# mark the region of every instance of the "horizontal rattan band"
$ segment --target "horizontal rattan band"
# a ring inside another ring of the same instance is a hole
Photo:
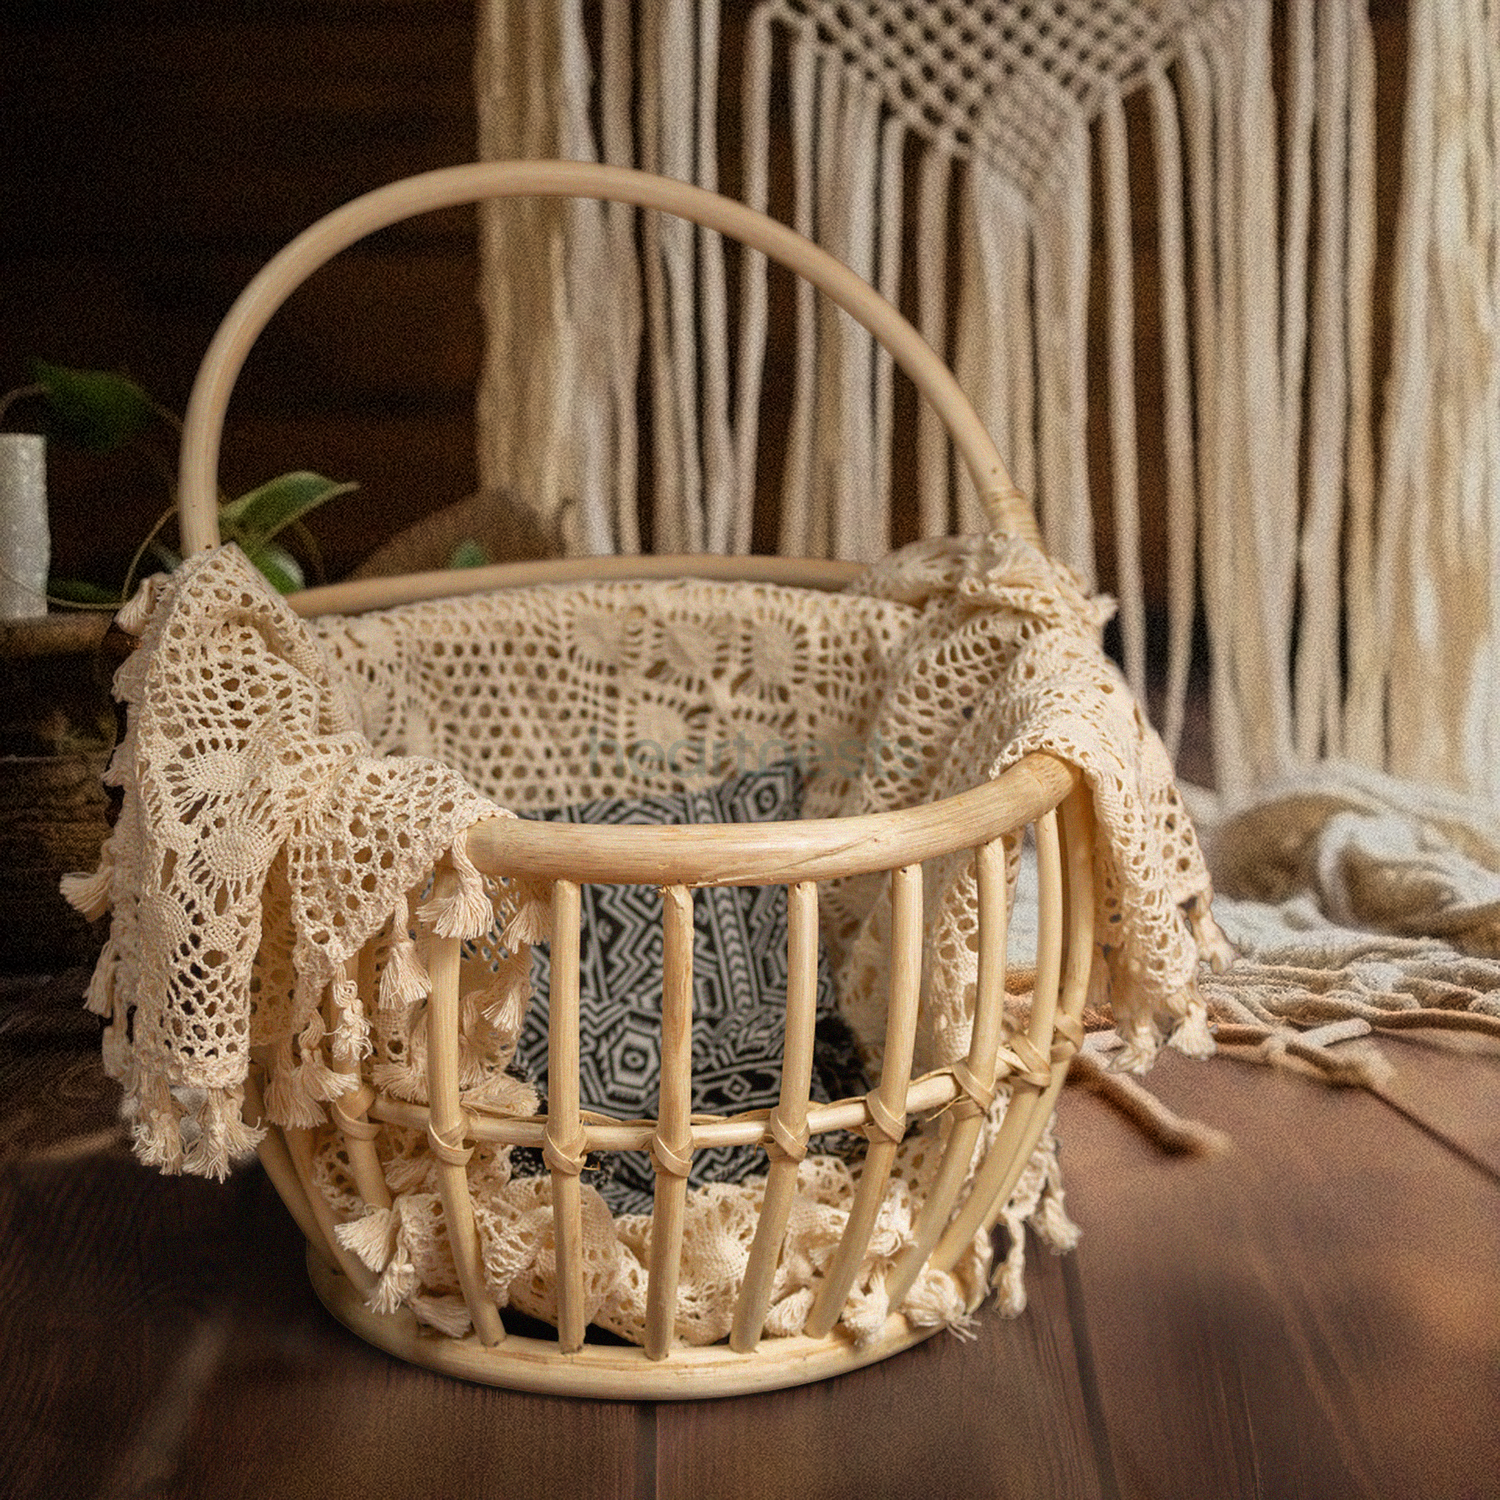
[[[691,1130],[693,1151],[717,1147],[779,1144],[772,1111],[755,1111],[732,1117],[694,1116]],[[656,1120],[622,1121],[585,1110],[586,1152],[651,1151],[657,1128]],[[547,1150],[547,1116],[504,1117],[473,1113],[468,1120],[468,1138],[480,1142]],[[968,1096],[953,1067],[923,1075],[909,1085],[906,1102],[909,1116],[936,1112]],[[866,1096],[825,1104],[809,1103],[803,1137],[831,1131],[861,1132],[870,1122]],[[371,1119],[421,1130],[427,1126],[427,1107],[380,1093],[369,1110]],[[1054,1046],[1073,1050],[1066,1039]]]
[[[355,1092],[341,1096],[331,1101],[331,1109],[338,1127],[348,1138],[360,1141],[374,1141],[380,1125],[366,1117],[377,1097],[375,1089],[368,1083],[363,1083]]]
[[[479,870],[489,875],[578,882],[700,886],[781,884],[804,880],[830,880],[885,871],[972,848],[1026,824],[1059,805],[1077,782],[1078,771],[1049,755],[1038,753],[1023,758],[996,779],[946,799],[900,810],[838,818],[759,823],[694,824],[689,827],[557,823],[510,818],[482,820],[468,833],[467,850]]]
[[[553,1121],[548,1120],[541,1144],[544,1162],[549,1170],[567,1176],[578,1176],[583,1169],[589,1144],[589,1138],[585,1129],[580,1125],[572,1136],[564,1140],[553,1131]]]

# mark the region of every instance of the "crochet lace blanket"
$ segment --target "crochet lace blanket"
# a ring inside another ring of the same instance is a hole
[[[1222,966],[1229,952],[1210,914],[1211,884],[1165,750],[1098,638],[1112,605],[1086,596],[1075,576],[1024,542],[998,535],[917,542],[870,571],[857,589],[910,607],[916,614],[890,669],[876,715],[883,743],[906,746],[905,760],[872,765],[843,798],[840,813],[880,810],[951,795],[997,775],[1028,753],[1045,750],[1081,768],[1091,790],[1099,832],[1095,874],[1101,943],[1092,1002],[1111,1005],[1125,1048],[1120,1065],[1138,1071],[1149,1064],[1163,1038],[1199,1056],[1213,1049],[1195,980],[1200,956]],[[918,1047],[928,1066],[942,1066],[961,1057],[968,1046],[967,1004],[975,977],[973,871],[967,856],[956,856],[927,870],[929,980]],[[852,963],[869,967],[863,985],[845,976],[845,1004],[856,1010],[860,999],[879,1005],[878,951],[869,940],[882,930],[883,893],[869,910],[856,912],[862,927]]]
[[[124,1109],[140,1159],[165,1170],[219,1176],[254,1149],[260,1134],[240,1122],[251,1049],[269,1049],[279,1064],[271,1119],[292,1126],[323,1118],[317,1103],[353,1086],[320,1063],[324,989],[343,980],[343,966],[420,884],[445,850],[452,852],[470,898],[484,894],[480,877],[463,856],[462,835],[477,819],[500,813],[453,771],[427,758],[377,756],[360,730],[350,702],[305,627],[232,545],[187,563],[171,578],[150,580],[120,619],[140,643],[116,675],[115,693],[127,707],[127,726],[105,778],[123,791],[123,804],[94,876],[65,880],[64,893],[89,916],[112,912],[111,930],[88,990],[87,1004],[106,1020],[105,1065],[125,1085]],[[362,1018],[351,1009],[332,1041],[335,1052],[354,1057],[366,1043]]]
[[[1162,749],[1097,640],[1106,609],[1034,548],[1009,538],[983,537],[925,542],[889,558],[843,596],[707,581],[557,586],[417,604],[367,617],[301,623],[231,547],[194,560],[139,595],[128,621],[142,642],[117,679],[129,726],[109,772],[125,803],[96,875],[68,883],[76,904],[114,920],[88,999],[108,1020],[106,1062],[124,1083],[139,1156],[165,1169],[218,1175],[256,1143],[239,1116],[252,1048],[271,1065],[266,1116],[279,1125],[310,1125],[357,1080],[345,1067],[373,1053],[373,1080],[395,1096],[425,1103],[420,1017],[427,985],[413,938],[425,930],[472,939],[462,1047],[466,1107],[528,1115],[536,1096],[506,1073],[524,1000],[524,938],[544,930],[543,896],[482,878],[465,856],[464,830],[507,804],[538,806],[687,784],[731,770],[733,753],[804,757],[810,817],[910,805],[971,787],[1033,750],[1048,749],[1083,768],[1099,825],[1100,975],[1136,1067],[1166,1038],[1194,1052],[1210,1046],[1194,979],[1200,951],[1217,952],[1207,875]],[[335,1141],[325,1143],[316,1172],[344,1225],[339,1237],[380,1274],[374,1305],[402,1305],[449,1331],[465,1321],[422,1137],[383,1126],[393,1208],[371,1210],[351,1187]],[[966,1053],[974,983],[972,862],[958,856],[927,868],[924,1001],[916,1067],[943,1067]],[[551,1309],[548,1181],[512,1176],[507,1150],[481,1150],[469,1171],[495,1300],[546,1316]],[[684,1258],[682,1338],[721,1338],[759,1183],[701,1189]],[[881,1036],[888,923],[884,882],[852,881],[826,893],[825,924],[842,1006],[872,1054]],[[795,1332],[848,1209],[848,1168],[811,1158],[770,1327]],[[589,1188],[590,1317],[635,1338],[643,1316],[645,1224],[614,1222]],[[909,1140],[845,1324],[870,1333],[884,1322],[883,1273],[909,1237],[944,1127],[941,1121]],[[1071,1241],[1049,1135],[1006,1211],[1013,1247],[1000,1276],[1008,1306],[1019,1307],[1023,1221],[1060,1246]],[[924,1275],[903,1310],[920,1319],[961,1320],[990,1266],[987,1235],[951,1277]],[[435,863],[446,854],[461,879],[456,897],[415,907]],[[345,966],[367,947],[376,990],[362,999]]]

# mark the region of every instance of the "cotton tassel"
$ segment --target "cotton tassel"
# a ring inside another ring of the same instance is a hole
[[[1028,1219],[1028,1225],[1054,1254],[1067,1253],[1077,1248],[1082,1232],[1066,1212],[1057,1163],[1054,1158],[1048,1162],[1047,1183],[1040,1201]]]
[[[226,1090],[208,1089],[195,1118],[200,1133],[184,1157],[183,1170],[188,1174],[224,1180],[231,1166],[252,1156],[265,1134],[264,1130],[247,1126],[243,1119],[243,1093],[241,1089]]]
[[[540,942],[549,941],[551,934],[551,909],[550,894],[547,888],[525,881],[516,881],[514,885],[515,909],[503,928],[501,939],[505,947],[512,953]]]
[[[378,993],[378,1003],[381,1009],[391,1009],[425,999],[431,993],[430,979],[418,956],[416,945],[410,937],[403,936],[393,944],[381,976]]]
[[[409,1299],[417,1284],[415,1267],[408,1256],[402,1254],[398,1246],[398,1253],[394,1255],[369,1296],[367,1304],[372,1311],[384,1314],[393,1313]]]
[[[1019,1220],[1007,1213],[1005,1220],[1010,1242],[1007,1254],[994,1268],[990,1282],[997,1295],[998,1306],[1005,1317],[1016,1317],[1026,1310],[1027,1296],[1024,1280],[1025,1254],[1024,1230]]]
[[[497,1046],[503,1050],[513,1050],[525,1019],[526,1004],[530,996],[529,980],[523,980],[518,984],[509,985],[497,996],[493,987],[476,997],[481,1006],[481,1013],[495,1032]]]
[[[1199,897],[1187,907],[1187,914],[1200,957],[1208,962],[1215,973],[1225,972],[1233,963],[1237,953],[1214,918],[1208,899]]]
[[[295,1069],[296,1085],[308,1100],[330,1100],[359,1087],[356,1075],[336,1073],[325,1061],[322,1050],[325,1029],[320,1013],[314,1008],[298,1040],[298,1047],[302,1060]]]
[[[409,1237],[399,1202],[394,1212],[397,1222],[391,1255],[366,1303],[372,1311],[385,1314],[393,1313],[410,1299],[418,1284],[417,1273],[412,1258]]]
[[[1123,1044],[1115,1060],[1115,1070],[1137,1074],[1146,1072],[1154,1061],[1159,1050],[1159,1040],[1149,1020],[1143,1017],[1134,1017],[1126,1024],[1116,1011],[1117,1031]]]
[[[485,1019],[494,1029],[503,1045],[513,1045],[524,1022],[527,1001],[530,997],[531,954],[525,947],[511,952],[501,960],[491,981],[475,998]]]
[[[1208,1025],[1206,1008],[1202,1000],[1195,996],[1189,1003],[1186,1016],[1174,1030],[1169,1039],[1169,1044],[1184,1055],[1196,1059],[1211,1057],[1217,1048]]]
[[[419,958],[416,946],[410,935],[408,906],[405,897],[397,897],[391,921],[393,940],[380,980],[378,990],[378,1006],[384,1010],[425,999],[430,993],[430,979]]]
[[[946,1326],[959,1338],[966,1341],[976,1337],[977,1320],[967,1309],[961,1289],[956,1279],[947,1272],[930,1268],[920,1273],[899,1310],[914,1327]]]
[[[768,1312],[763,1330],[766,1337],[791,1337],[801,1333],[806,1323],[815,1299],[815,1291],[810,1287],[802,1287],[790,1293],[772,1306]]]
[[[397,1215],[392,1209],[372,1206],[362,1217],[337,1225],[335,1235],[341,1245],[353,1254],[370,1270],[378,1274],[384,1271],[394,1253],[398,1223]]]
[[[472,1330],[472,1320],[467,1305],[461,1296],[432,1296],[418,1293],[410,1296],[408,1304],[418,1321],[434,1328],[447,1336],[455,1339],[464,1337]]]
[[[375,1064],[372,1082],[378,1089],[404,1101],[422,1104],[427,1103],[427,1084],[422,1065],[411,1062]]]
[[[477,939],[485,936],[493,925],[494,915],[483,877],[468,855],[465,836],[460,835],[448,851],[453,871],[458,879],[458,889],[450,896],[430,901],[417,914],[441,938]]]
[[[414,1015],[404,1037],[404,1056],[394,1061],[375,1062],[372,1072],[372,1080],[376,1088],[409,1102],[427,1103],[427,1082],[425,1074],[426,1052],[425,1027],[415,1023],[418,1018]]]
[[[155,611],[161,589],[168,576],[164,574],[153,574],[142,580],[136,591],[115,616],[115,624],[125,633],[137,637],[142,635]]]
[[[534,1086],[508,1073],[496,1072],[462,1094],[461,1102],[467,1107],[484,1109],[514,1117],[523,1117],[536,1114],[540,1100]]]
[[[98,920],[111,909],[112,888],[115,870],[112,853],[108,840],[102,847],[100,864],[92,874],[71,873],[62,876],[59,887],[62,895],[72,906],[90,921]]]
[[[889,1316],[889,1300],[885,1290],[883,1278],[875,1278],[869,1290],[863,1293],[855,1292],[846,1303],[840,1322],[852,1337],[857,1347],[865,1346],[882,1331]]]
[[[398,1195],[420,1190],[431,1190],[435,1181],[434,1165],[430,1157],[424,1155],[412,1157],[398,1157],[385,1164],[385,1174],[388,1187],[392,1193]]]
[[[135,1154],[144,1165],[156,1167],[166,1175],[176,1175],[182,1171],[184,1157],[178,1109],[165,1080],[157,1078],[142,1084],[133,1110],[126,1106],[132,1121],[132,1137]]]
[[[462,1091],[474,1090],[486,1084],[499,1068],[503,1068],[506,1062],[492,1028],[479,1009],[480,992],[470,991],[462,999],[459,1044],[459,1086]]]
[[[347,1064],[355,1064],[372,1055],[373,1049],[369,1025],[361,1003],[357,984],[351,980],[340,980],[333,985],[333,998],[337,1021],[331,1043],[334,1059]]]
[[[117,742],[106,765],[101,781],[106,786],[122,791],[132,780],[135,754],[134,733],[128,729],[126,734]],[[120,698],[119,681],[117,676],[116,687],[116,696]]]
[[[118,966],[118,950],[112,937],[105,944],[85,991],[85,1008],[93,1014],[106,1018],[113,1017],[115,1006],[115,979]]]
[[[898,1179],[891,1184],[883,1201],[867,1246],[866,1255],[875,1260],[891,1260],[912,1241],[912,1202],[905,1184]]]
[[[265,1098],[268,1119],[281,1126],[291,1128],[312,1128],[322,1124],[326,1117],[320,1105],[307,1094],[300,1070],[295,1064],[291,1039],[287,1036],[278,1043],[273,1071]]]

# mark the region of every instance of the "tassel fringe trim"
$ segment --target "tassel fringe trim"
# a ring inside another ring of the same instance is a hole
[[[248,1126],[243,1119],[243,1088],[183,1090],[180,1098],[160,1077],[135,1090],[127,1091],[122,1111],[131,1124],[132,1147],[141,1163],[171,1175],[183,1174],[224,1180],[231,1168],[253,1156],[265,1134],[264,1128]]]
[[[112,904],[112,893],[115,868],[108,841],[103,846],[101,861],[97,869],[91,874],[72,873],[63,876],[59,884],[60,893],[74,908],[90,921],[97,920],[109,912]]]
[[[488,934],[494,922],[494,913],[483,877],[468,855],[466,835],[460,835],[450,847],[449,854],[453,871],[458,879],[458,889],[450,896],[429,901],[418,911],[419,918],[439,936],[447,938],[478,939]]]

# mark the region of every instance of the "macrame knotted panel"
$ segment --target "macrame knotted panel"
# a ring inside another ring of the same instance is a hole
[[[1330,756],[1494,795],[1497,779],[1492,553],[1500,461],[1493,329],[1500,317],[1493,251],[1500,152],[1496,5],[1423,0],[1373,26],[1365,0],[1219,0],[907,4],[894,0],[662,0],[539,9],[489,0],[480,37],[481,148],[490,156],[567,155],[649,167],[731,190],[790,219],[898,301],[956,369],[1041,515],[1051,549],[1089,581],[1102,574],[1118,592],[1126,676],[1143,693],[1149,643],[1164,661],[1158,716],[1174,753],[1183,731],[1197,619],[1207,632],[1215,779],[1234,792]],[[900,433],[890,362],[844,319],[799,290],[774,329],[764,268],[684,226],[635,226],[628,211],[577,205],[514,210],[484,220],[490,361],[480,409],[482,470],[564,528],[573,551],[634,551],[688,547],[876,558],[888,547],[895,515],[925,536],[976,527],[977,505],[930,414]],[[771,475],[756,469],[770,367],[783,410]],[[1394,238],[1377,242],[1376,189],[1401,193]],[[1404,141],[1375,102],[1405,85]]]

